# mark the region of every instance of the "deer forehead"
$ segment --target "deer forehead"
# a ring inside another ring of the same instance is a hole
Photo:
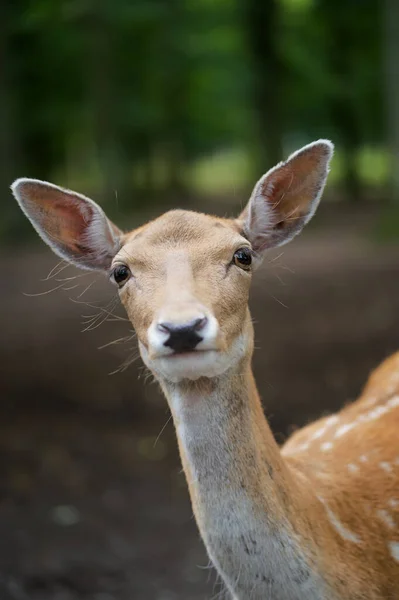
[[[115,258],[115,261],[122,260],[129,263],[150,267],[153,271],[159,265],[164,267],[168,262],[185,259],[193,268],[197,266],[206,267],[207,262],[229,258],[231,253],[241,245],[249,245],[248,241],[240,234],[238,224],[232,220],[219,218],[204,214],[182,210],[174,210],[166,213],[154,220],[124,236],[122,248]]]

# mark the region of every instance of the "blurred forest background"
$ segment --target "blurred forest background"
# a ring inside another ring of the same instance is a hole
[[[296,147],[318,137],[332,137],[338,147],[332,179],[346,200],[361,201],[377,187],[377,196],[385,198],[388,181],[396,182],[395,196],[399,197],[399,152],[398,3],[394,0],[350,0],[334,2],[327,0],[173,0],[34,0],[3,1],[1,8],[2,69],[0,95],[1,135],[0,185],[5,189],[13,176],[21,173],[93,192],[112,213],[118,195],[118,211],[129,213],[150,201],[164,205],[171,194],[224,194],[246,189],[258,176]],[[23,225],[13,203],[1,203],[1,234],[10,237]]]
[[[255,282],[251,305],[256,327],[255,371],[268,418],[280,443],[294,428],[342,406],[358,394],[371,368],[399,346],[399,4],[398,0],[3,0],[0,7],[0,244],[2,257],[0,368],[0,600],[206,600],[220,592],[196,531],[167,408],[156,387],[148,382],[125,318],[105,277],[66,270],[36,236],[8,190],[14,177],[25,176],[47,179],[94,197],[121,227],[127,228],[174,206],[232,215],[246,202],[256,178],[296,148],[320,137],[331,138],[337,147],[325,196],[315,221],[297,241],[268,257]]]

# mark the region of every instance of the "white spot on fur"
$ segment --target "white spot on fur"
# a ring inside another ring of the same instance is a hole
[[[397,395],[395,396],[394,396],[386,403],[388,404],[390,408],[394,408],[399,406],[399,396]]]
[[[372,410],[367,414],[363,416],[363,420],[368,421],[375,420],[379,418],[383,415],[389,412],[389,408],[385,405],[386,406],[379,406]]]
[[[388,473],[392,473],[392,467],[389,462],[383,461],[379,463],[379,465],[382,469]]]
[[[322,497],[318,496],[319,500],[321,501],[324,506],[329,519],[331,524],[340,536],[344,539],[351,542],[356,543],[361,543],[361,538],[356,534],[347,529],[341,522],[332,510],[328,506],[325,501]]]
[[[320,447],[322,451],[328,451],[332,449],[333,448],[333,444],[330,442],[326,442],[322,444],[321,445]]]
[[[390,499],[388,502],[388,504],[391,508],[395,508],[399,507],[399,501],[396,499]]]
[[[304,443],[300,445],[295,449],[298,451],[306,451],[309,447],[309,443]]]
[[[356,420],[348,423],[344,423],[336,429],[334,437],[339,438],[343,436],[360,424],[374,420],[388,413],[393,408],[399,407],[399,394],[389,399],[385,405],[378,406],[367,412],[358,416]],[[338,423],[340,419],[337,415],[333,415],[327,419],[323,426],[317,429],[309,439],[311,441],[322,438],[330,427]],[[289,451],[290,453],[307,450],[310,446],[310,442],[306,442]],[[319,447],[323,452],[328,451],[332,449],[333,445],[331,442],[325,442]],[[361,455],[359,460],[364,463],[368,461],[368,455]],[[368,400],[375,402],[378,398],[373,397]],[[393,463],[399,465],[399,456]]]
[[[339,418],[335,415],[333,415],[326,419],[326,420],[324,424],[321,428],[317,429],[315,433],[312,435],[310,439],[313,440],[320,439],[327,431],[332,425],[336,424],[339,420]]]
[[[393,558],[398,562],[399,562],[399,542],[390,542],[389,544],[390,552]]]
[[[319,429],[312,435],[311,439],[314,440],[318,439],[324,435],[327,429],[327,427],[324,427]]]
[[[389,528],[391,529],[395,529],[396,528],[396,524],[394,520],[390,514],[386,510],[382,509],[378,510],[377,511],[377,515],[380,520]]]
[[[399,395],[394,396],[387,401],[385,405],[378,406],[371,410],[367,413],[361,415],[353,422],[347,423],[342,425],[336,430],[335,434],[335,438],[338,438],[344,435],[353,429],[357,425],[360,423],[369,422],[373,420],[377,419],[386,414],[393,408],[399,407]]]
[[[368,413],[359,417],[364,421],[370,421],[376,419],[389,412],[393,408],[399,407],[399,396],[397,395],[389,399],[385,405],[379,406],[375,408]]]
[[[355,423],[348,423],[339,427],[336,432],[335,435],[336,438],[340,437],[345,434],[349,431],[355,427]]]
[[[347,467],[349,472],[354,473],[358,472],[359,471],[359,467],[355,464],[353,463],[349,463]]]

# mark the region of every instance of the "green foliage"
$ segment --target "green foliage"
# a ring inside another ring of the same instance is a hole
[[[0,96],[2,161],[0,166],[2,194],[14,176],[23,174],[49,179],[93,193],[112,209],[117,189],[120,211],[130,211],[145,201],[162,201],[167,192],[227,193],[249,185],[250,180],[292,147],[318,137],[332,136],[342,148],[337,177],[358,177],[379,185],[389,174],[389,160],[382,149],[375,163],[376,151],[367,148],[384,145],[383,121],[381,4],[376,0],[263,0],[169,0],[34,0],[7,0],[2,8],[5,67]],[[1,205],[2,231],[16,232],[14,207]]]

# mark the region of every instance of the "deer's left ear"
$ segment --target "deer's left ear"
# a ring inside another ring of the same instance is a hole
[[[246,207],[238,219],[243,234],[251,243],[256,252],[261,252],[269,248],[285,244],[301,231],[304,226],[312,217],[319,203],[326,181],[329,169],[329,163],[333,154],[333,144],[327,140],[319,140],[302,148],[290,156],[287,161],[280,163],[265,174],[256,184],[251,197]]]

